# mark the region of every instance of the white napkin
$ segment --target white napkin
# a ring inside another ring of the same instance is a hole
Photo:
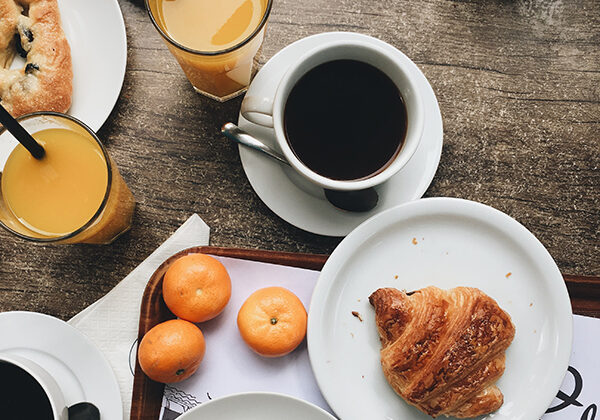
[[[168,239],[106,295],[70,319],[68,323],[80,330],[101,350],[113,368],[120,387],[124,412],[124,418],[128,419],[130,415],[133,384],[133,375],[130,366],[130,353],[137,338],[139,322],[140,307],[143,293],[149,279],[155,270],[170,256],[184,249],[195,246],[208,246],[210,229],[198,215],[194,214]]]

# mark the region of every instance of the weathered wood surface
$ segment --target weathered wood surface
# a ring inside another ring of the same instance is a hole
[[[260,61],[264,63],[281,48],[307,35],[336,30],[360,32],[383,39],[402,50],[420,66],[436,91],[443,115],[445,138],[440,167],[426,196],[453,196],[484,202],[509,214],[529,228],[546,246],[564,273],[600,275],[600,4],[595,0],[479,0],[475,1],[421,0],[309,0],[303,1],[275,0]],[[223,122],[236,120],[241,98],[220,105],[194,93],[149,20],[141,1],[120,0],[128,35],[128,67],[120,100],[99,133],[138,201],[133,229],[111,246],[41,246],[21,241],[0,229],[0,310],[33,310],[67,319],[105,294],[196,211],[211,227],[211,245],[329,254],[340,239],[316,236],[292,227],[272,213],[254,193],[243,173],[236,147],[221,137],[218,131]]]

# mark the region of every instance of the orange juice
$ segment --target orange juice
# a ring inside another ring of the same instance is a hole
[[[146,4],[153,22],[165,40],[170,50],[177,60],[195,89],[200,93],[221,101],[226,100],[244,91],[248,85],[255,69],[254,60],[263,39],[266,20],[269,14],[272,0],[146,0]]]
[[[20,122],[45,149],[45,156],[38,161],[6,131],[0,126],[0,224],[19,236],[33,241],[67,243],[108,243],[130,228],[135,206],[135,200],[114,163],[93,132],[75,119],[67,115],[55,113],[35,113],[18,118]]]
[[[249,36],[259,24],[264,14],[267,0],[159,0],[158,5],[158,22],[174,40],[187,47],[199,51],[218,51],[234,46]]]
[[[18,219],[29,229],[45,236],[62,236],[70,233],[85,225],[94,215],[99,210],[107,190],[108,178],[108,168],[100,147],[80,133],[62,128],[51,128],[36,133],[32,136],[44,147],[46,154],[43,159],[37,160],[21,145],[16,146],[6,162],[1,182],[2,193],[7,206]]]

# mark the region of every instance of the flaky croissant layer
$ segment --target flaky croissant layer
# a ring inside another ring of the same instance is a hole
[[[377,289],[368,299],[375,309],[376,321],[381,341],[381,365],[386,378],[396,393],[409,403],[433,417],[443,415],[461,418],[470,418],[496,411],[503,404],[503,395],[495,384],[504,371],[505,363],[504,353],[512,341],[515,331],[509,315],[499,307],[495,301],[477,288],[459,287],[449,290],[443,290],[432,286],[409,293],[392,288]]]

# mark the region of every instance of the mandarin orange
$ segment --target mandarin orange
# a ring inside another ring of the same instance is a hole
[[[237,319],[238,328],[243,339],[250,348],[260,355],[268,357],[277,357],[286,355],[295,349],[305,337],[307,324],[307,313],[300,299],[293,293],[287,289],[280,287],[268,287],[258,290],[250,295],[240,308]]]
[[[216,259],[208,255],[196,253],[183,256],[176,260],[168,269],[164,276],[162,289],[164,301],[169,309],[180,318],[195,323],[206,321],[215,317],[221,313],[229,301],[231,294],[231,281],[228,273],[224,266]]]
[[[145,334],[140,343],[138,350],[138,359],[143,372],[151,379],[158,382],[169,383],[182,381],[192,375],[197,369],[204,356],[205,350],[205,341],[202,332],[196,325],[184,320],[177,319],[167,321],[156,325]]]

